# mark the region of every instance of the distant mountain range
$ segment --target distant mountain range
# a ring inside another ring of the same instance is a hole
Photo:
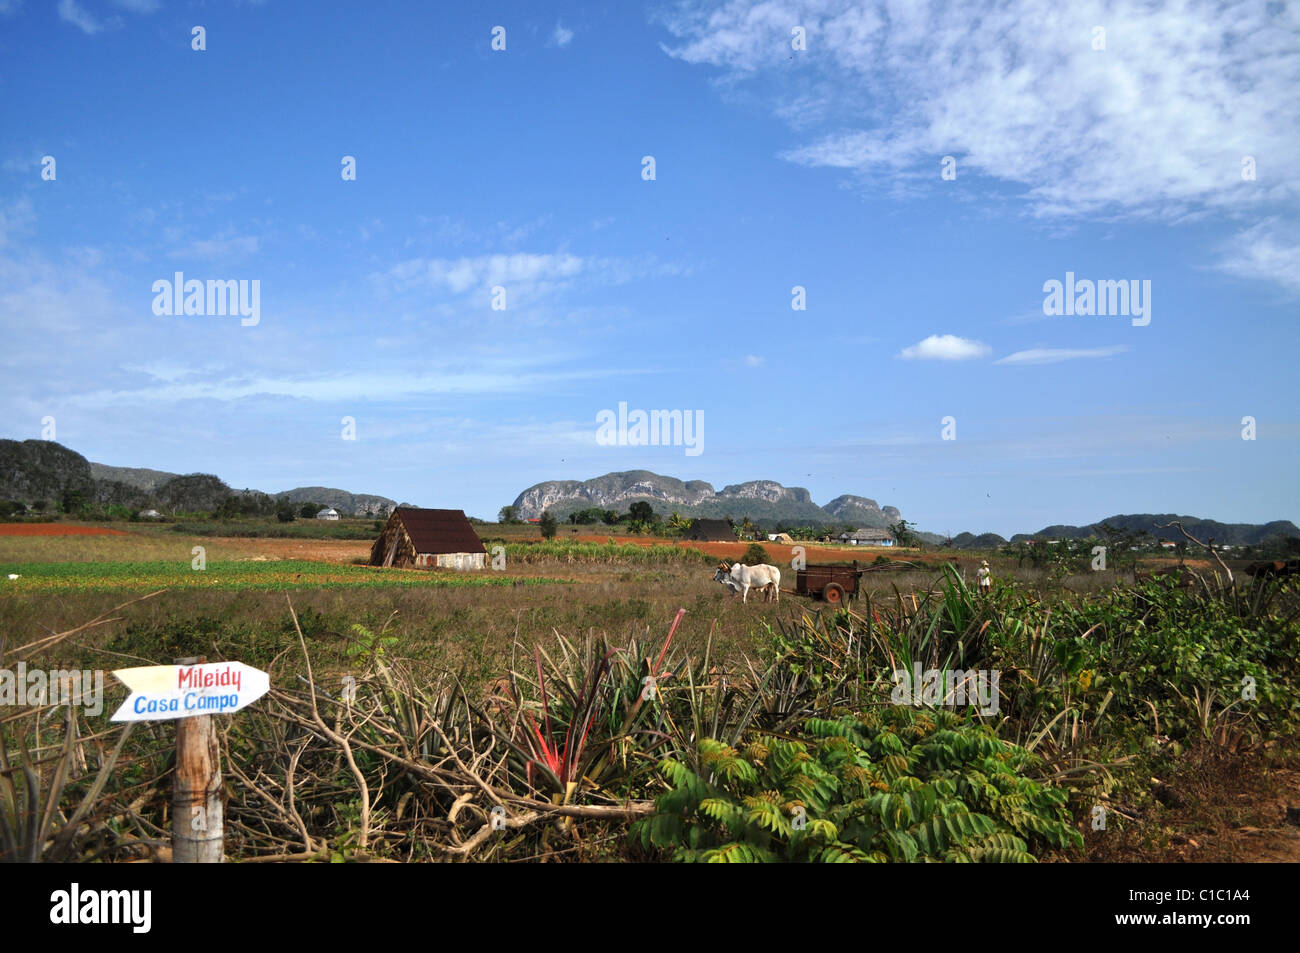
[[[53,441],[17,441],[0,439],[0,500],[18,500],[28,504],[41,500],[55,502],[69,491],[96,503],[121,505],[139,510],[150,506],[168,512],[214,511],[228,498],[260,497],[268,501],[296,503],[315,502],[353,516],[384,515],[397,505],[396,501],[378,495],[354,494],[341,489],[322,487],[301,487],[273,494],[249,489],[235,490],[211,474],[179,474],[143,468],[119,467],[90,462],[76,452]]]
[[[166,513],[214,511],[234,498],[256,513],[283,501],[296,504],[311,502],[332,507],[344,515],[377,516],[390,512],[398,503],[386,497],[318,486],[300,487],[270,495],[252,489],[235,490],[211,474],[186,474],[94,463],[72,450],[52,441],[0,439],[0,501],[57,502],[69,493],[97,503],[122,505],[137,510],[153,506]],[[643,470],[610,473],[585,481],[566,480],[541,482],[521,492],[513,503],[520,518],[537,518],[548,509],[559,521],[579,510],[596,507],[625,513],[633,502],[646,501],[663,516],[748,519],[770,528],[779,522],[794,526],[886,528],[902,519],[899,509],[862,496],[842,495],[819,507],[806,489],[760,479],[716,489],[704,481],[685,481]],[[1120,514],[1085,526],[1053,525],[1031,534],[1015,534],[1010,542],[1032,539],[1075,539],[1098,535],[1101,522],[1123,530],[1145,531],[1159,539],[1182,539],[1177,530],[1157,528],[1177,520],[1195,537],[1221,545],[1255,546],[1274,536],[1300,537],[1300,527],[1285,519],[1262,524],[1226,523],[1195,517],[1170,514]],[[953,537],[954,547],[990,549],[1006,543],[1000,535],[965,533]],[[925,542],[939,544],[945,539],[938,534],[919,532]]]
[[[808,489],[785,486],[775,481],[759,480],[727,486],[719,491],[705,481],[684,481],[644,470],[614,472],[585,481],[545,481],[522,491],[513,503],[519,516],[526,519],[537,518],[546,510],[560,520],[579,510],[597,507],[625,512],[633,502],[645,501],[665,517],[675,512],[684,517],[729,517],[774,523],[780,521],[795,525],[852,524],[856,527],[884,528],[902,518],[897,507],[880,506],[873,499],[843,494],[821,507],[811,500]]]
[[[1288,520],[1272,521],[1266,524],[1222,523],[1217,521],[1173,514],[1121,514],[1084,526],[1062,525],[1049,526],[1032,535],[1020,534],[1012,536],[1011,543],[1030,538],[1045,539],[1076,539],[1099,535],[1099,527],[1104,523],[1121,530],[1146,532],[1158,539],[1180,541],[1186,538],[1175,528],[1157,528],[1175,521],[1180,522],[1187,532],[1203,542],[1213,540],[1214,544],[1235,546],[1258,545],[1271,536],[1300,536],[1300,527]]]
[[[763,479],[724,487],[720,492],[704,481],[685,481],[644,470],[613,472],[585,481],[566,480],[541,482],[520,493],[514,502],[518,517],[536,519],[547,509],[558,521],[579,510],[596,507],[624,512],[635,502],[647,501],[657,513],[668,517],[673,511],[684,517],[730,517],[737,521],[746,518],[770,528],[776,524],[865,528],[886,528],[902,519],[899,509],[862,496],[842,495],[820,507],[811,500],[808,490]],[[1010,542],[1031,539],[1070,539],[1097,536],[1102,522],[1122,530],[1146,531],[1158,539],[1183,539],[1176,529],[1157,529],[1161,525],[1180,520],[1188,532],[1200,539],[1233,546],[1256,545],[1275,535],[1300,537],[1300,527],[1285,519],[1264,524],[1227,524],[1195,517],[1167,514],[1117,515],[1085,526],[1053,525],[1031,534],[1015,534]],[[994,532],[976,535],[966,531],[952,538],[954,547],[988,549],[1003,545],[1008,541]],[[946,540],[941,534],[917,532],[926,543],[939,544]]]

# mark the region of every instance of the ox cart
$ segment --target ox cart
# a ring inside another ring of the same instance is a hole
[[[860,567],[856,560],[850,565],[811,565],[796,571],[796,587],[793,594],[821,599],[831,605],[840,605],[849,599],[857,596],[863,574],[874,572],[905,571],[926,568],[906,561],[892,561],[873,566]]]
[[[1276,560],[1251,563],[1245,567],[1245,571],[1256,578],[1273,578],[1300,575],[1300,559],[1288,559],[1286,560]]]

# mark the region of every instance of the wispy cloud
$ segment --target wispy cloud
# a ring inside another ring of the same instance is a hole
[[[1054,0],[979,0],[917,4],[852,0],[726,0],[685,0],[662,17],[676,41],[664,50],[684,62],[722,67],[721,89],[750,89],[790,126],[798,142],[780,153],[788,162],[852,171],[878,195],[882,183],[900,193],[944,187],[999,202],[1006,193],[971,189],[980,179],[1012,184],[1034,216],[1057,223],[1095,216],[1176,222],[1211,213],[1229,218],[1280,205],[1300,212],[1300,166],[1292,162],[1300,120],[1300,61],[1294,40],[1300,29],[1300,4],[1152,3],[1133,0],[1063,7]],[[1237,274],[1294,284],[1293,250],[1262,241],[1227,264]],[[791,27],[797,23],[807,30],[807,52],[791,53]],[[940,180],[940,158],[957,159],[957,181]],[[1255,156],[1261,171],[1257,181],[1243,181],[1242,161]]]
[[[469,290],[516,282],[529,285],[544,281],[572,278],[591,266],[590,262],[579,256],[565,253],[549,254],[518,253],[465,257],[455,259],[439,258],[410,260],[394,266],[385,273],[384,277],[391,280],[400,288],[422,287],[462,294]]]
[[[1239,232],[1221,246],[1217,269],[1246,279],[1261,279],[1275,282],[1292,292],[1300,292],[1300,230],[1282,225],[1277,219],[1273,218]]]
[[[574,32],[566,28],[561,24],[557,22],[555,29],[552,35],[552,41],[556,46],[561,47],[567,46],[574,37]]]
[[[929,336],[917,344],[904,348],[897,357],[905,359],[955,361],[981,358],[991,353],[989,346],[977,341],[949,334]]]
[[[0,248],[6,247],[12,235],[25,233],[36,220],[34,207],[30,199],[22,198],[5,207],[0,207]]]
[[[763,366],[765,363],[765,358],[756,355],[748,354],[744,359],[746,366],[753,368],[757,368]]]
[[[195,400],[236,401],[251,398],[291,398],[315,401],[383,401],[435,395],[515,394],[537,390],[565,382],[625,376],[639,372],[627,369],[588,369],[569,371],[550,371],[498,363],[494,366],[481,361],[477,370],[469,371],[450,366],[433,371],[411,372],[407,369],[312,376],[230,376],[201,380],[181,380],[191,376],[179,368],[151,369],[147,372],[161,383],[140,388],[106,389],[69,396],[67,403],[89,406],[166,404]]]
[[[1101,348],[1079,349],[1047,348],[1028,349],[1013,353],[997,360],[995,364],[1023,365],[1056,363],[1069,360],[1103,358],[1126,352],[1128,348],[1124,346],[1110,346]]]
[[[105,19],[97,17],[75,0],[59,0],[57,11],[61,20],[79,28],[89,36],[105,30],[119,28],[123,21],[118,15]],[[149,14],[157,11],[160,6],[159,0],[111,0],[112,6],[137,14]],[[0,13],[13,12],[5,9],[5,4],[10,0],[0,0]],[[17,3],[13,3],[13,9],[17,8]]]
[[[105,25],[74,0],[59,0],[57,11],[61,20],[77,27],[87,34],[92,35],[103,30]]]
[[[509,289],[533,292],[553,290],[579,278],[595,283],[620,284],[657,275],[679,275],[689,273],[690,268],[660,261],[652,256],[625,258],[588,257],[560,251],[552,253],[520,253],[444,258],[410,259],[371,276],[385,291],[399,293],[422,290],[440,291],[460,295],[500,285]]]
[[[256,254],[260,247],[260,239],[255,236],[237,236],[228,238],[194,241],[183,247],[168,253],[168,257],[172,259],[200,258],[205,259],[225,259],[245,257]]]

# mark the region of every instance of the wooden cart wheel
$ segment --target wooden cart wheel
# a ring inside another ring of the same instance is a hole
[[[823,592],[823,598],[828,604],[835,605],[839,605],[843,602],[845,594],[843,587],[836,583],[830,583],[825,588]]]

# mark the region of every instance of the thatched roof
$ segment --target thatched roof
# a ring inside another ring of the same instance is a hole
[[[876,528],[860,528],[853,532],[842,534],[841,539],[856,540],[860,542],[875,541],[888,541],[893,539],[892,535],[888,530]]]
[[[684,539],[699,541],[723,541],[734,542],[736,538],[735,532],[726,520],[718,519],[696,519],[684,535]]]

